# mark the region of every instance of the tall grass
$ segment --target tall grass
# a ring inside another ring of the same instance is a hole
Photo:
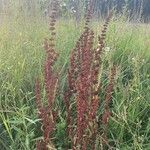
[[[111,107],[112,114],[109,122],[108,139],[111,145],[120,150],[141,149],[148,150],[150,145],[149,141],[150,139],[150,99],[150,70],[150,26],[145,24],[134,24],[114,19],[109,28],[106,39],[106,47],[102,65],[104,70],[102,76],[102,98],[107,82],[107,75],[108,73],[107,66],[114,62],[120,66],[117,71],[117,81],[115,85]],[[44,37],[49,37],[48,25],[46,23],[36,22],[34,24],[30,22],[24,24],[19,21],[15,21],[11,22],[7,22],[1,25],[0,30],[0,100],[0,145],[1,149],[15,150],[18,149],[22,150],[31,149],[35,149],[36,141],[42,138],[39,131],[40,127],[39,121],[35,104],[35,97],[34,90],[35,80],[38,74],[42,80],[43,78],[43,64],[45,57],[42,45]],[[60,68],[63,63],[63,74],[60,81],[61,89],[65,89],[66,75],[66,69],[68,65],[70,51],[74,46],[82,30],[82,25],[77,28],[72,21],[63,21],[59,20],[56,26],[58,35],[56,41],[56,48],[59,55],[59,59],[56,65],[56,68]],[[58,93],[60,94],[57,98],[57,105],[62,108],[58,115],[59,122],[56,126],[56,131],[54,137],[56,142],[55,144],[57,149],[64,149],[68,144],[68,139],[66,139],[66,123],[65,119],[62,93]],[[97,36],[102,26],[102,22],[93,22],[92,26]],[[96,143],[99,148],[101,147],[101,136],[99,136]],[[102,115],[102,109],[99,107],[99,115]]]

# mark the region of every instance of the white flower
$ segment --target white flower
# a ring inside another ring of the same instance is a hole
[[[96,49],[97,53],[100,49],[98,48]]]
[[[76,13],[76,11],[74,7],[71,7],[71,13]]]
[[[133,62],[137,59],[133,57],[132,60]]]
[[[73,10],[73,13],[76,13],[76,10]]]
[[[104,51],[105,49],[105,52],[110,52],[111,48],[109,47],[105,47]]]
[[[66,3],[63,3],[63,6],[66,7]]]

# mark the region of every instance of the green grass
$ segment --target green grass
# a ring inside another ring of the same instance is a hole
[[[44,22],[33,22],[35,23],[28,22],[24,23],[20,21],[14,22],[6,22],[0,26],[0,107],[0,144],[1,150],[14,150],[18,149],[21,150],[31,150],[35,149],[35,142],[37,138],[41,138],[41,134],[38,132],[39,126],[39,120],[37,116],[37,110],[35,104],[35,97],[34,90],[35,78],[39,76],[42,78],[44,55],[44,51],[42,45],[45,38],[49,37],[48,25]],[[107,37],[106,47],[110,47],[111,51],[104,54],[103,67],[114,62],[118,65],[117,76],[117,80],[115,86],[115,91],[113,95],[112,112],[112,116],[109,125],[109,138],[111,145],[117,145],[115,149],[124,150],[149,150],[150,144],[150,74],[150,24],[133,24],[121,21],[113,21],[110,25]],[[79,27],[74,26],[73,21],[59,21],[57,25],[57,50],[59,54],[59,59],[56,66],[57,70],[63,68],[63,73],[61,77],[61,88],[63,89],[65,85],[66,71],[66,67],[68,63],[69,53],[74,46],[82,30],[82,25]],[[57,126],[57,130],[55,136],[58,142],[56,144],[59,149],[63,149],[63,146],[67,143],[64,130],[65,128],[65,119],[62,114],[59,117],[61,121]],[[96,36],[100,33],[102,23],[96,22],[93,25]],[[62,103],[62,98],[60,95],[58,104]],[[106,68],[103,73],[107,72]],[[63,106],[60,106],[63,110]]]

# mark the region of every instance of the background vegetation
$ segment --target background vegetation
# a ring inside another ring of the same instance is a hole
[[[43,63],[45,56],[42,45],[43,39],[49,37],[49,32],[47,19],[44,11],[48,6],[47,1],[32,1],[32,3],[26,3],[30,1],[17,0],[19,1],[5,1],[0,19],[0,53],[0,150],[17,150],[31,150],[35,149],[35,144],[37,139],[41,139],[41,134],[39,131],[40,125],[35,104],[35,80],[37,76],[41,76],[43,79]],[[150,25],[138,22],[131,23],[127,17],[123,15],[114,17],[109,27],[106,40],[106,48],[103,60],[104,72],[103,82],[104,88],[107,81],[105,77],[108,71],[105,67],[109,63],[115,62],[120,66],[117,70],[117,81],[115,85],[111,107],[112,115],[109,125],[109,141],[114,145],[114,149],[125,150],[149,150],[150,144],[150,92]],[[77,26],[73,17],[74,15],[77,20],[76,14],[68,12],[67,13],[71,19],[67,19],[64,17],[66,12],[64,5],[70,5],[71,1],[64,1],[60,11],[64,11],[62,18],[59,18],[56,28],[57,30],[57,38],[56,47],[59,54],[59,60],[57,61],[56,68],[59,68],[63,66],[63,74],[61,78],[61,88],[64,89],[66,80],[66,68],[68,64],[68,58],[70,52],[83,29],[83,23],[79,22]],[[55,138],[56,143],[55,144],[57,149],[63,150],[68,143],[66,136],[66,126],[62,96],[57,99],[58,106],[63,110],[59,112],[59,122],[56,127]],[[100,33],[103,21],[96,20],[94,19],[92,26],[95,32],[96,36]],[[149,12],[147,1],[145,0],[144,3],[143,15],[146,21],[147,20]],[[103,5],[96,5],[97,7],[101,7]],[[121,9],[123,4],[117,3],[121,5]],[[95,10],[99,10],[96,6]],[[121,10],[119,8],[119,15]],[[98,15],[100,13],[96,11]]]
[[[94,16],[99,18],[103,16],[105,17],[109,11],[109,10],[114,9],[115,9],[118,14],[122,14],[122,13],[126,12],[126,16],[128,14],[129,19],[132,20],[136,21],[137,19],[141,21],[148,22],[150,17],[150,7],[149,0],[94,0],[93,2],[94,6],[93,8],[94,12]],[[30,16],[45,15],[50,12],[52,0],[4,0],[0,0],[0,11],[1,17],[4,15],[16,14],[20,13],[23,15]],[[83,1],[77,0],[60,0],[60,14],[65,17],[67,16],[68,17],[72,16],[76,17],[77,20],[81,20],[80,19],[83,14],[86,3],[87,0],[81,0]]]

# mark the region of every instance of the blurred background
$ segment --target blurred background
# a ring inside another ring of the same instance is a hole
[[[118,16],[118,18],[121,14],[125,14],[125,16],[131,21],[141,21],[146,23],[150,21],[150,0],[93,0],[93,6],[94,18],[97,19],[103,18],[107,15],[110,10],[114,10]],[[15,17],[16,18],[23,17],[24,19],[29,18],[37,18],[38,16],[44,18],[48,18],[46,17],[50,14],[51,8],[51,1],[53,0],[0,0],[0,21],[1,23],[3,19],[7,17],[10,19]],[[86,0],[60,0],[59,15],[60,17],[64,17],[64,19],[70,18],[74,18],[78,22],[79,22],[83,15],[86,7]]]

